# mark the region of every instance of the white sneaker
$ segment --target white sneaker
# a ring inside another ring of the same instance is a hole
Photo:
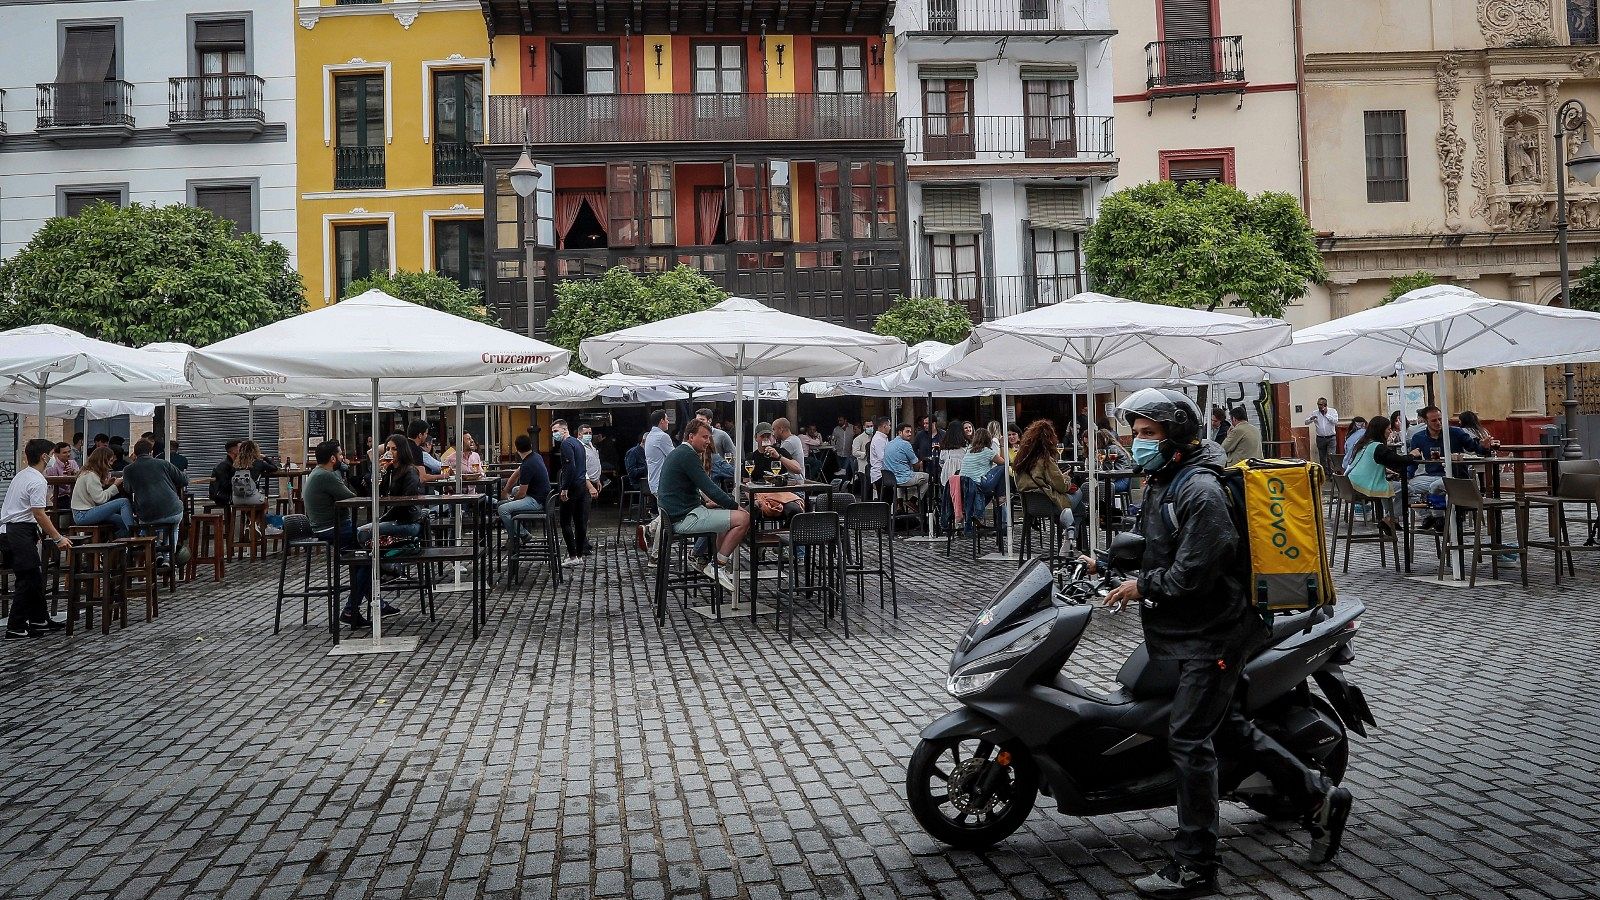
[[[273,525],[268,525],[263,533],[268,537],[280,535],[282,534],[282,529]]]
[[[581,566],[584,561],[582,557],[574,556],[563,559],[561,565],[564,567],[572,567]]]
[[[715,565],[716,578],[723,590],[731,594],[735,591],[736,587],[734,579],[730,568],[720,565]]]

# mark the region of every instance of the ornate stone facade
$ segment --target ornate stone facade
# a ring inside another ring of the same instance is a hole
[[[1459,185],[1462,178],[1466,142],[1459,134],[1455,120],[1454,105],[1460,91],[1459,74],[1460,56],[1452,54],[1444,57],[1435,69],[1436,93],[1441,109],[1441,125],[1436,137],[1436,145],[1441,177],[1445,191],[1445,226],[1453,232],[1461,229]]]
[[[1556,43],[1551,2],[1547,0],[1478,0],[1477,7],[1479,25],[1488,47],[1550,46]]]

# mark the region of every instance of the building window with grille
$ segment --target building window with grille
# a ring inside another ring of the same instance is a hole
[[[386,178],[385,157],[385,106],[384,77],[381,73],[338,76],[335,80],[335,94],[337,123],[335,153],[335,189],[368,189],[385,187]]]
[[[1036,304],[1051,304],[1070,298],[1079,292],[1080,276],[1080,231],[1036,227],[1031,229],[1032,243],[1032,260],[1034,283],[1033,299]]]
[[[1161,74],[1166,84],[1206,84],[1220,80],[1216,43],[1217,23],[1214,18],[1212,0],[1160,0]]]
[[[232,223],[238,233],[252,232],[256,230],[254,192],[252,183],[218,184],[195,185],[192,189],[192,205],[208,210],[219,218]]]
[[[336,257],[335,297],[342,300],[351,284],[369,277],[375,272],[389,272],[388,243],[388,226],[380,223],[340,226],[334,227],[334,238]]]
[[[483,223],[481,219],[448,219],[434,221],[433,228],[434,268],[436,272],[452,279],[464,288],[481,290],[484,286],[484,262]]]
[[[1027,79],[1023,81],[1026,137],[1026,154],[1031,157],[1062,157],[1075,155],[1072,81],[1063,79]]]
[[[928,235],[930,262],[934,296],[961,303],[974,303],[980,300],[981,256],[980,235],[971,233],[942,233]]]
[[[1409,199],[1405,112],[1401,110],[1364,111],[1367,198],[1369,203],[1404,202]]]
[[[1167,150],[1159,152],[1159,169],[1161,178],[1181,184],[1217,182],[1231,185],[1235,184],[1234,148],[1208,148],[1189,150]]]
[[[448,70],[434,72],[432,76],[434,185],[482,184],[483,164],[476,147],[484,141],[484,95],[483,74],[481,70]]]
[[[928,160],[937,160],[971,158],[974,154],[973,79],[925,76],[922,80],[923,94],[923,130],[922,138],[924,154]]]
[[[899,237],[895,165],[891,162],[855,162],[850,164],[852,237],[859,240],[893,240]]]

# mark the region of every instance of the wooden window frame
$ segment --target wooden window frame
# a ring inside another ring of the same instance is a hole
[[[1223,174],[1222,182],[1231,186],[1236,186],[1235,148],[1231,147],[1221,148],[1201,148],[1158,151],[1159,173],[1161,180],[1170,180],[1170,163],[1208,159],[1221,159]]]

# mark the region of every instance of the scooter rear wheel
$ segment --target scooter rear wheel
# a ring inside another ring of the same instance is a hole
[[[918,743],[907,771],[907,796],[913,816],[932,837],[955,848],[975,850],[987,848],[1007,838],[1018,829],[1030,813],[1037,795],[1039,776],[1031,756],[1024,750],[1000,746],[974,737],[952,737]]]

